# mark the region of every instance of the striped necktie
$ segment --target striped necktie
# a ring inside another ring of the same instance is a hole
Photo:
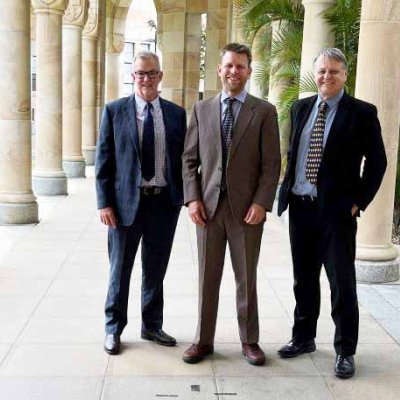
[[[224,100],[227,105],[226,111],[221,125],[222,147],[223,164],[221,188],[224,190],[226,189],[226,169],[228,156],[231,143],[232,139],[234,119],[233,113],[232,106],[236,99],[230,97]]]
[[[322,101],[319,106],[318,115],[311,134],[309,147],[306,166],[306,177],[310,183],[315,185],[317,181],[318,172],[322,157],[323,151],[323,142],[325,127],[326,117],[326,113],[328,105],[326,101]]]

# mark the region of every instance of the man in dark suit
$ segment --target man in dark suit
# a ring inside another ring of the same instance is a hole
[[[183,199],[181,168],[181,159],[186,129],[186,115],[184,109],[159,97],[157,89],[162,77],[158,56],[150,52],[141,52],[135,56],[133,76],[135,84],[135,94],[106,104],[103,114],[96,156],[96,182],[97,200],[101,221],[109,227],[108,236],[108,244],[110,263],[110,273],[108,293],[105,306],[106,323],[104,349],[108,354],[118,354],[120,350],[120,336],[127,323],[127,313],[130,279],[136,252],[142,238],[142,295],[141,299],[142,321],[141,338],[167,346],[176,345],[175,339],[162,331],[163,317],[163,281],[166,271],[176,226]]]
[[[188,130],[183,157],[184,201],[188,206],[191,219],[197,226],[199,266],[199,315],[197,333],[193,345],[184,352],[183,361],[194,364],[213,352],[213,347],[217,315],[220,284],[223,270],[226,246],[228,241],[236,283],[237,313],[243,355],[250,364],[259,365],[265,363],[265,356],[258,344],[259,334],[257,300],[257,265],[263,229],[267,211],[271,211],[280,172],[279,134],[275,107],[264,100],[249,95],[244,88],[251,73],[251,53],[248,47],[237,43],[230,43],[223,48],[221,64],[217,68],[224,89],[217,96],[197,103],[194,107]]]
[[[354,359],[358,338],[358,327],[359,315],[356,290],[355,268],[354,264],[356,244],[357,217],[372,201],[382,181],[387,163],[376,106],[351,97],[343,90],[347,77],[347,64],[343,53],[339,49],[329,48],[320,52],[314,63],[315,82],[318,88],[318,95],[294,102],[291,112],[291,141],[288,153],[286,174],[279,195],[279,216],[289,206],[289,227],[294,273],[294,291],[296,302],[292,340],[277,352],[282,358],[290,358],[316,349],[314,340],[320,308],[320,271],[323,263],[330,283],[332,315],[335,325],[334,345],[336,353],[335,372],[338,377],[348,378],[354,375],[355,368]]]

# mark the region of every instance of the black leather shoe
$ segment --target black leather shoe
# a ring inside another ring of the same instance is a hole
[[[165,346],[175,346],[176,344],[176,339],[172,337],[167,334],[161,329],[157,330],[142,330],[141,333],[141,337],[142,339],[156,342],[158,344]]]
[[[285,358],[293,358],[303,353],[307,353],[314,352],[316,349],[315,343],[314,339],[304,342],[298,342],[294,339],[279,349],[277,353],[280,357]]]
[[[336,356],[335,369],[335,373],[337,377],[345,379],[353,376],[355,372],[355,366],[354,357],[352,356],[338,355]]]
[[[104,349],[108,354],[115,355],[119,354],[120,350],[120,335],[114,334],[106,334],[104,344]]]

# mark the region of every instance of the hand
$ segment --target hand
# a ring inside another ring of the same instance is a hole
[[[198,200],[189,202],[188,207],[189,213],[191,220],[197,225],[201,225],[199,226],[205,227],[205,223],[207,219],[206,213],[205,211],[204,204],[200,201],[196,201]]]
[[[254,225],[261,223],[262,221],[266,219],[266,213],[265,209],[261,206],[257,204],[253,203],[250,207],[248,211],[244,220],[247,224]]]
[[[353,205],[352,210],[351,208],[351,212],[352,216],[356,215],[357,211],[358,213],[359,207],[357,205]]]
[[[112,226],[115,229],[117,226],[117,221],[115,216],[114,209],[111,207],[108,207],[100,209],[100,219],[102,223],[108,226]]]

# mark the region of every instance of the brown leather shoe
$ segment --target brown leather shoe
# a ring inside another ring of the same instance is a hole
[[[242,353],[247,361],[251,364],[254,365],[263,365],[265,362],[265,355],[263,351],[257,343],[254,344],[250,344],[242,343]]]
[[[183,361],[187,363],[191,363],[192,364],[200,362],[202,360],[208,355],[212,354],[214,350],[213,345],[205,345],[193,344],[184,352],[183,357]]]

